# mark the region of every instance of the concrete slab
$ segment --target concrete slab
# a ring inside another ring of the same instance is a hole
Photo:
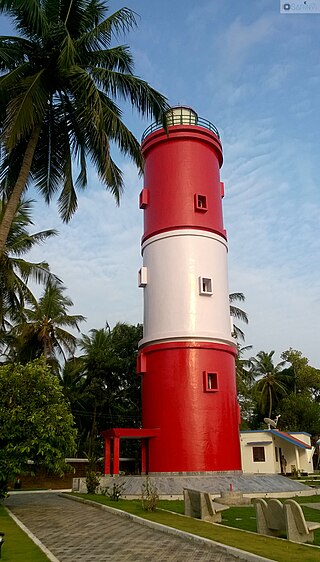
[[[238,491],[244,494],[253,495],[260,494],[267,495],[274,494],[279,495],[283,494],[296,495],[301,495],[305,493],[311,495],[317,493],[317,491],[297,481],[291,480],[290,478],[278,475],[245,475],[237,473],[233,474],[223,473],[217,473],[216,475],[186,476],[148,476],[150,482],[156,486],[160,497],[183,497],[183,488],[190,488],[202,491],[209,492],[211,495],[219,497],[222,492],[226,492],[232,489],[234,492]],[[106,476],[101,478],[101,488],[112,488],[113,484],[124,484],[124,488],[123,497],[133,497],[141,495],[142,485],[147,481],[145,476]],[[74,479],[74,491],[86,492],[85,479]]]

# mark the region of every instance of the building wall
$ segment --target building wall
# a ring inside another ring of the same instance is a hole
[[[282,454],[287,462],[286,469],[287,475],[296,470],[313,474],[312,449],[303,449],[286,440],[271,433],[266,430],[262,431],[253,431],[241,432],[240,441],[241,446],[242,468],[244,473],[254,473],[277,474],[281,474],[281,464],[280,459]],[[310,446],[310,435],[303,433],[289,433],[294,437]],[[264,449],[265,461],[254,461],[254,447]]]
[[[280,472],[277,465],[273,441],[272,436],[264,432],[259,432],[252,431],[248,432],[241,432],[240,437],[242,464],[242,469],[244,473],[255,473],[274,474]],[[264,448],[265,461],[253,461],[253,448]]]

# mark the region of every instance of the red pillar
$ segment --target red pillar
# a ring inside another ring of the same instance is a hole
[[[119,461],[120,443],[120,438],[118,437],[114,437],[113,442],[113,475],[119,475]]]
[[[147,439],[142,439],[141,444],[141,474],[144,475],[147,473]]]
[[[110,438],[106,437],[105,436],[105,441],[104,460],[104,473],[105,475],[109,475],[111,472],[111,466],[110,447]]]

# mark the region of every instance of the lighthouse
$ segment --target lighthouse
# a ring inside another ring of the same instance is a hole
[[[223,160],[222,147],[217,128],[188,107],[175,107],[168,110],[166,131],[159,123],[151,125],[143,135],[142,148],[145,164],[143,189],[140,194],[140,206],[144,215],[144,229],[141,245],[143,263],[139,273],[139,283],[144,295],[143,338],[139,344],[138,371],[142,378],[143,440],[143,465],[148,474],[208,474],[220,471],[241,471],[239,435],[239,409],[237,401],[235,374],[236,345],[232,333],[229,303],[227,260],[228,246],[222,211],[224,185],[220,180],[220,170]]]

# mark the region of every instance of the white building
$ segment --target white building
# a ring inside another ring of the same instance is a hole
[[[310,434],[303,432],[292,432],[288,433],[280,431],[276,429],[266,429],[268,430],[246,431],[241,431],[240,435],[242,466],[243,473],[284,474],[297,473],[314,473],[312,460],[314,449],[311,445]]]

